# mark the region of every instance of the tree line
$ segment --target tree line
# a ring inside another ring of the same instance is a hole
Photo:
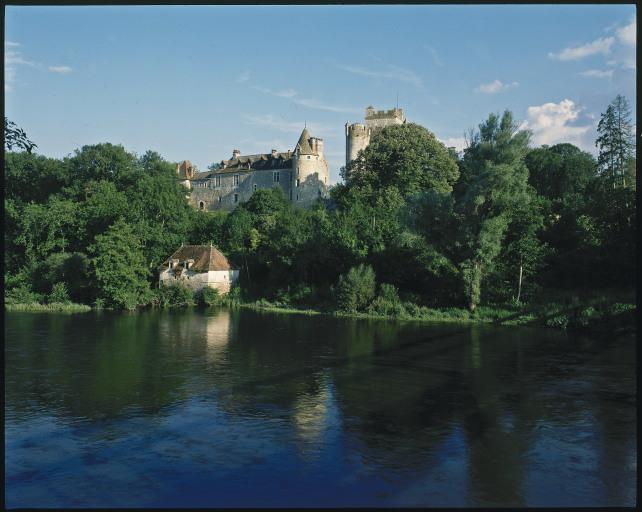
[[[511,112],[490,115],[469,135],[462,155],[449,150],[426,128],[412,123],[384,128],[341,173],[343,182],[331,189],[331,197],[306,210],[294,206],[279,189],[260,190],[230,213],[197,211],[188,205],[187,191],[176,179],[175,166],[151,150],[140,157],[109,143],[85,146],[62,160],[31,153],[35,144],[5,118],[5,138],[21,151],[5,152],[5,302],[38,302],[60,300],[117,308],[168,304],[157,284],[159,266],[181,243],[217,245],[241,271],[240,290],[243,300],[263,299],[293,306],[390,314],[402,307],[465,307],[473,312],[481,303],[522,303],[550,290],[631,286],[635,281],[635,161],[630,108],[625,98],[619,95],[602,115],[598,128],[598,158],[568,143],[532,148],[528,130],[519,130]]]

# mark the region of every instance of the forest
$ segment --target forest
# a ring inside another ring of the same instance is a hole
[[[413,123],[387,127],[373,137],[371,144],[341,171],[342,182],[331,188],[330,196],[306,211],[291,204],[279,189],[260,190],[230,213],[198,211],[187,204],[187,190],[176,181],[175,166],[153,150],[139,156],[110,143],[85,146],[61,160],[39,155],[25,132],[5,118],[5,307],[29,309],[29,305],[78,304],[98,308],[130,309],[216,303],[212,297],[193,297],[186,289],[158,289],[158,266],[182,244],[215,244],[241,271],[240,285],[226,300],[233,303],[328,312],[425,319],[504,317],[534,319],[545,310],[545,324],[564,327],[571,321],[633,312],[636,271],[636,162],[631,110],[625,97],[617,96],[601,116],[598,127],[597,157],[568,143],[533,148],[529,131],[520,129],[511,112],[492,113],[467,135],[467,146],[460,154],[446,148],[428,129]],[[576,305],[572,318],[561,313],[563,305]]]

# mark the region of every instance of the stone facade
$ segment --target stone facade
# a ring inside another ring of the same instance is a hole
[[[187,245],[181,247],[159,267],[159,286],[171,286],[179,283],[195,291],[199,291],[206,287],[218,289],[220,294],[227,294],[239,278],[239,270],[233,269],[224,255],[212,246],[201,246]]]
[[[405,124],[406,120],[402,109],[397,108],[377,111],[371,106],[366,108],[365,117],[365,124],[358,123],[350,124],[346,123],[345,127],[346,143],[346,165],[357,157],[359,152],[368,146],[373,135],[387,126]]]
[[[309,207],[320,197],[327,197],[329,182],[329,169],[324,154],[324,144],[322,139],[310,135],[305,127],[293,151],[281,152],[274,150],[268,154],[241,155],[240,150],[234,150],[231,159],[220,161],[217,169],[205,172],[189,172],[190,164],[186,161],[177,165],[177,177],[186,187],[191,189],[190,202],[195,208],[208,211],[219,210],[232,210],[239,204],[249,199],[256,190],[279,187],[296,206]]]

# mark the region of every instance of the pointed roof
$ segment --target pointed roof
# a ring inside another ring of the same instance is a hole
[[[191,270],[202,272],[226,270],[231,270],[232,268],[228,260],[221,252],[211,245],[183,245],[178,249],[167,259],[162,263],[161,268],[168,267],[170,259],[178,259],[181,263],[186,260],[190,259],[195,260]]]
[[[307,127],[305,127],[302,132],[298,142],[297,147],[299,148],[300,154],[305,154],[309,155],[314,153],[313,152],[308,141],[310,138],[309,132],[307,131]]]

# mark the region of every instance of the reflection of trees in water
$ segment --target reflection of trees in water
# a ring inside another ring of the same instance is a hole
[[[29,401],[57,407],[62,414],[91,419],[113,417],[131,406],[153,413],[186,394],[184,384],[192,377],[194,365],[221,357],[225,338],[230,330],[229,311],[208,318],[196,312],[182,312],[176,315],[153,312],[133,314],[41,315],[12,315],[9,335],[14,337],[7,352],[7,372],[11,376],[6,385],[8,406],[18,413],[27,411]]]
[[[573,428],[589,415],[596,422],[598,434],[586,449],[598,451],[598,471],[603,473],[609,501],[622,502],[627,491],[621,482],[609,482],[610,475],[622,475],[618,468],[630,466],[635,437],[633,343],[623,347],[605,342],[566,342],[564,336],[554,331],[511,328],[437,326],[303,316],[265,314],[249,311],[189,311],[133,314],[41,315],[12,313],[6,326],[6,409],[11,415],[26,417],[34,402],[68,416],[94,419],[117,416],[133,407],[154,415],[178,399],[214,391],[218,406],[231,415],[285,419],[291,424],[295,444],[302,454],[322,449],[326,432],[341,418],[343,431],[348,432],[363,456],[375,466],[419,473],[434,465],[441,444],[452,432],[463,433],[466,449],[470,504],[524,504],[525,490],[533,463],[533,447],[544,435],[540,427]]]

